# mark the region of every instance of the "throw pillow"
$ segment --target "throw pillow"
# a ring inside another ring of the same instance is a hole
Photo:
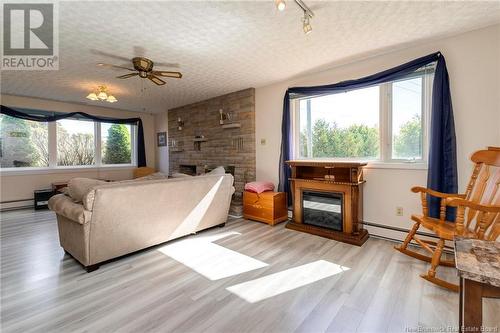
[[[102,185],[108,182],[100,180],[85,178],[72,178],[68,183],[68,189],[67,194],[76,202],[82,202],[83,197],[94,187],[98,185]]]
[[[266,191],[273,191],[275,187],[273,183],[268,181],[255,181],[257,182],[252,182],[245,184],[245,188],[244,186],[245,191],[253,192],[259,194]]]

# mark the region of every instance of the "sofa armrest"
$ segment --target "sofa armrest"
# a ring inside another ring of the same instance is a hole
[[[63,194],[59,194],[50,198],[48,203],[49,209],[55,212],[56,214],[61,215],[75,222],[75,223],[84,224],[89,222],[91,218],[92,212],[84,209],[84,205],[73,202],[71,198]]]

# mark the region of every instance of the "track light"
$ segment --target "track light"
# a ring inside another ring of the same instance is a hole
[[[295,4],[304,12],[304,15],[302,19],[303,25],[303,30],[305,34],[308,34],[312,32],[312,27],[310,23],[310,19],[312,19],[314,15],[314,14],[310,8],[302,1],[304,0],[294,0]],[[284,11],[286,7],[286,5],[285,0],[274,0],[276,7],[279,11]]]
[[[284,11],[286,7],[286,4],[284,0],[275,0],[275,2],[276,8],[280,11]]]
[[[304,16],[302,20],[303,22],[303,30],[306,35],[312,32],[312,27],[310,23],[310,19],[309,15],[305,10],[304,12]]]

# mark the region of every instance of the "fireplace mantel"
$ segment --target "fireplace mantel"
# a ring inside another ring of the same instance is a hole
[[[368,232],[362,226],[363,212],[363,193],[362,189],[365,182],[363,178],[363,168],[367,162],[337,161],[295,160],[285,162],[292,167],[292,173],[290,178],[293,206],[293,214],[292,221],[287,224],[287,228],[310,233],[348,243],[361,246],[368,238]],[[318,225],[320,224],[313,221],[304,221],[304,204],[303,195],[305,191],[311,198],[310,193],[336,193],[341,195],[342,199],[341,209],[342,225],[342,231]]]

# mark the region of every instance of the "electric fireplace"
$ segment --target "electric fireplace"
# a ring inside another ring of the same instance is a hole
[[[343,231],[343,197],[342,193],[330,193],[311,191],[302,191],[302,201],[303,223],[306,224],[331,229],[337,231]]]
[[[293,213],[291,221],[287,223],[286,228],[304,232],[359,246],[363,244],[369,237],[367,230],[363,228],[363,186],[365,182],[363,178],[363,168],[367,162],[325,161],[296,160],[286,162],[291,168],[290,183],[292,198]]]

